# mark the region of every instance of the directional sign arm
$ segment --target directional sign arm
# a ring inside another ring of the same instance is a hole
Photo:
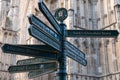
[[[66,55],[79,63],[85,66],[87,65],[87,61],[85,59],[85,54],[73,45],[69,42],[67,41],[65,42],[66,46],[65,44],[66,48],[67,55],[66,53]]]
[[[45,69],[37,71],[30,71],[28,74],[29,79],[30,79],[41,76],[45,74],[51,73],[58,70],[56,69],[58,68],[47,68],[49,69]]]
[[[38,50],[31,48],[17,45],[4,44],[2,47],[2,51],[5,53],[15,54],[27,56],[39,57],[42,56],[40,57],[52,58],[57,59],[57,54],[52,52],[46,52],[39,50]]]
[[[46,6],[43,1],[40,0],[38,4],[39,6],[39,8],[43,14],[48,20],[50,23],[60,35],[61,33],[61,31],[60,26],[51,13]]]
[[[68,49],[67,54],[67,56],[72,59],[81,64],[85,66],[87,65],[87,63],[86,59],[83,58],[78,55],[71,53]]]
[[[70,51],[74,54],[81,56],[83,58],[85,58],[85,53],[84,53],[81,51],[76,47],[72,44],[70,42],[66,41],[65,44],[67,45],[65,45],[67,52],[69,50]]]
[[[106,38],[111,37],[117,37],[119,34],[120,33],[116,30],[67,30],[66,33],[67,33],[66,36],[69,37],[102,37]]]
[[[30,28],[28,30],[30,35],[41,41],[50,46],[59,51],[61,51],[61,49],[60,42],[59,42],[55,40],[48,34],[45,34],[47,33],[43,31],[34,27],[33,25],[30,25]]]
[[[44,62],[52,62],[57,60],[55,59],[51,59],[40,57],[36,57],[38,58],[32,58],[28,59],[18,60],[16,64],[19,65],[23,65],[32,64],[36,64]]]
[[[58,34],[48,26],[38,18],[32,14],[28,16],[28,19],[31,25],[34,25],[34,27],[42,31],[48,35],[49,35],[55,40],[59,42],[61,41],[61,35]]]
[[[25,47],[33,49],[42,51],[47,52],[59,53],[57,50],[47,45],[33,45],[29,44],[31,45],[17,45],[20,46]]]
[[[24,65],[10,66],[8,69],[9,72],[12,73],[26,72],[29,71],[37,71],[50,68],[57,68],[58,64],[57,66],[57,62],[48,62],[46,63],[32,64]]]

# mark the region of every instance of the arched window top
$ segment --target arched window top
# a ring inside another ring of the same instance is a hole
[[[6,17],[5,28],[11,28],[11,21],[9,17]]]

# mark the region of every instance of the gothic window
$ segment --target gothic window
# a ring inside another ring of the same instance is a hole
[[[89,18],[89,29],[92,29],[92,20],[93,19]]]
[[[76,10],[77,12],[75,18],[76,16],[76,25],[79,26],[80,24],[80,11],[81,13],[80,8],[80,2],[81,1],[77,0],[76,5],[77,5],[76,8],[77,6]]]
[[[7,43],[7,36],[8,38],[7,34],[9,33],[5,32],[4,34],[3,41],[4,39],[3,43]]]
[[[78,39],[75,39],[74,42],[77,46],[78,47],[80,47]]]
[[[110,19],[111,23],[114,23],[115,21],[115,14],[113,10],[111,10],[110,13]]]
[[[104,14],[103,21],[103,26],[107,26],[108,24],[108,18],[107,14]]]
[[[7,80],[6,76],[4,79],[5,80]]]
[[[10,28],[11,26],[11,22],[9,17],[6,17],[5,28]]]
[[[4,64],[2,62],[1,64],[1,70],[5,69],[4,68]]]
[[[76,75],[76,79],[78,80],[79,79],[79,75]]]
[[[104,4],[103,4],[103,0],[100,0],[100,12],[101,12],[101,18],[103,18],[103,14],[104,14]],[[103,23],[102,24],[103,25]],[[103,19],[102,20],[103,20]],[[102,21],[103,22],[103,21]]]
[[[87,18],[86,18],[88,11],[87,13],[87,9],[86,5],[87,7],[86,0],[83,0],[84,4],[84,12],[85,20],[85,24],[84,24],[86,28],[87,26]]]
[[[113,75],[109,76],[109,80],[112,80],[112,76]]]
[[[113,59],[114,69],[116,71],[118,71],[118,67],[117,63],[118,65],[116,57],[117,56],[116,52],[116,48],[115,41],[113,38],[112,43],[112,47],[113,51],[112,49],[113,53],[112,51],[113,55]]]
[[[15,44],[18,42],[18,36],[17,35],[13,35],[12,38],[12,43]]]
[[[78,15],[76,13],[75,16],[74,25],[78,26]]]
[[[85,75],[85,80],[87,80],[87,77]]]
[[[5,64],[5,70],[9,69],[8,68],[8,64]]]

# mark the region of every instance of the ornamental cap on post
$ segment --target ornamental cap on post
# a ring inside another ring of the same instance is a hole
[[[57,12],[56,10],[54,17],[55,15],[55,17],[58,21],[62,22],[67,18],[68,14],[67,10],[64,8],[59,8],[58,10],[57,8]]]

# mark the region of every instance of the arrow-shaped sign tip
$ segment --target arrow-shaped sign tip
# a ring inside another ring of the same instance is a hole
[[[117,35],[118,37],[119,33],[117,30]]]
[[[1,47],[2,51],[4,50],[4,45]]]
[[[8,68],[8,72],[11,73],[11,66]]]
[[[32,35],[31,28],[32,25],[30,25],[30,27],[28,29],[29,35]]]
[[[4,44],[1,48],[3,52],[5,52],[6,46],[7,45],[9,44]]]
[[[32,20],[31,19],[33,16],[33,14],[31,14],[27,16],[30,23],[31,24],[32,24]]]

